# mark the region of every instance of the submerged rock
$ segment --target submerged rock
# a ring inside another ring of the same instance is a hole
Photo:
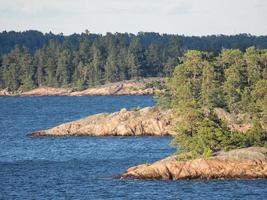
[[[184,161],[178,161],[176,156],[171,156],[165,159],[156,162],[152,164],[144,164],[129,168],[126,172],[119,176],[121,178],[144,179],[156,179],[169,180],[192,179],[244,179],[267,178],[267,149],[258,147],[247,148],[234,150],[227,152],[222,152],[217,154],[219,155],[214,156],[209,159],[199,159]]]
[[[113,113],[102,113],[90,116],[73,122],[65,123],[50,129],[33,132],[28,136],[73,136],[77,135],[82,136],[139,136],[150,135],[157,136],[170,135],[171,133],[170,129],[171,121],[171,111],[152,107],[141,108],[143,109],[130,110],[122,109],[121,111]]]

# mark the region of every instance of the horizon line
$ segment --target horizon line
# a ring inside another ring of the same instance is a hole
[[[42,33],[43,35],[50,34],[57,35],[61,35],[65,37],[71,36],[77,34],[77,35],[86,34],[87,30],[88,32],[88,34],[92,34],[105,36],[110,33],[113,34],[129,34],[138,35],[144,33],[155,33],[161,35],[172,35],[176,36],[193,37],[200,37],[219,36],[230,36],[245,35],[253,37],[266,37],[267,35],[258,35],[250,33],[241,33],[243,32],[237,33],[228,34],[222,33],[214,33],[202,35],[194,35],[178,33],[157,32],[153,31],[147,31],[129,32],[108,31],[104,33],[102,33],[92,32],[87,29],[80,33],[74,32],[70,34],[62,33],[64,32],[57,33],[50,31],[48,32],[35,29],[26,29],[24,30],[1,30],[0,34],[1,33],[8,32],[6,33],[13,32],[20,33],[34,31]]]

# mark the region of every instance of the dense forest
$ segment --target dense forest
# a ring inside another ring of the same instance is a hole
[[[178,121],[175,129],[177,134],[173,141],[178,147],[180,154],[180,158],[193,158],[201,156],[208,157],[214,152],[222,150],[227,150],[237,148],[255,146],[267,146],[267,49],[261,50],[254,47],[249,47],[245,52],[235,49],[225,49],[217,56],[212,55],[207,52],[192,50],[187,52],[181,60],[181,62],[175,69],[173,74],[167,82],[165,90],[159,95],[158,100],[159,105],[172,108],[175,112],[176,118]],[[218,107],[222,108],[233,114],[237,118],[238,115],[242,116],[240,123],[249,123],[253,122],[253,126],[244,132],[235,130],[230,130],[223,121],[219,120],[214,111]]]
[[[26,91],[36,87],[44,86],[63,87],[70,87],[80,89],[111,82],[132,79],[137,79],[141,77],[164,76],[170,76],[176,65],[180,63],[180,57],[189,49],[201,50],[206,51],[215,56],[224,48],[236,48],[243,51],[250,46],[254,46],[261,49],[267,47],[267,36],[254,36],[243,34],[232,36],[219,35],[215,36],[191,37],[184,36],[141,32],[135,35],[126,33],[107,33],[106,35],[96,34],[91,34],[88,30],[81,34],[74,34],[69,36],[57,35],[51,33],[45,34],[37,31],[15,32],[14,31],[8,32],[3,31],[0,35],[0,88],[8,88],[13,91],[18,90]]]

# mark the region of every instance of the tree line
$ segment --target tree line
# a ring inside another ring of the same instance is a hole
[[[237,49],[224,49],[217,57],[207,52],[192,50],[187,52],[181,60],[181,63],[176,67],[172,76],[167,82],[165,91],[159,96],[158,101],[159,105],[172,108],[175,112],[176,118],[178,121],[175,129],[177,133],[173,142],[178,147],[181,158],[193,158],[201,156],[208,157],[214,152],[222,150],[253,146],[267,146],[267,49],[261,50],[254,47],[249,47],[244,53]],[[239,115],[246,116],[249,123],[253,121],[253,127],[249,129],[246,133],[230,130],[223,121],[217,118],[213,110],[218,107],[222,108],[236,116]]]
[[[179,62],[179,58],[189,49],[195,49],[208,51],[216,55],[220,52],[222,48],[237,48],[243,51],[249,46],[254,45],[260,48],[267,48],[267,36],[261,36],[258,37],[245,34],[231,36],[217,35],[219,36],[188,37],[184,36],[141,32],[136,35],[127,33],[108,33],[104,35],[86,32],[81,34],[74,34],[69,36],[57,35],[52,33],[44,34],[37,31],[16,32],[13,31],[0,33],[0,88],[9,88],[12,90],[29,90],[33,88],[42,86],[63,87],[70,87],[81,89],[106,83],[130,79],[137,79],[141,77],[162,76],[170,76],[176,66]]]
[[[57,40],[51,40],[41,48],[32,53],[28,48],[21,46],[17,46],[7,54],[2,55],[0,74],[1,79],[0,88],[9,88],[12,90],[28,90],[33,88],[42,86],[63,87],[74,87],[80,89],[106,83],[151,76],[166,76],[170,74],[178,62],[178,58],[181,54],[178,41],[171,41],[163,44],[159,43],[153,43],[147,46],[143,45],[139,37],[133,37],[127,34],[109,34],[101,39],[95,40],[90,37],[95,37],[88,34],[81,37],[77,44],[68,40],[61,42]]]

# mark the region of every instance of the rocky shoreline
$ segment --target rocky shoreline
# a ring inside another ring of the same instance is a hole
[[[117,178],[126,179],[158,180],[174,180],[197,179],[202,179],[206,180],[213,179],[248,179],[267,178],[267,149],[258,147],[251,147],[249,148],[239,149],[226,152],[220,152],[207,160],[202,158],[193,160],[183,161],[178,161],[176,156],[171,156],[162,160],[156,162],[152,164],[144,164],[129,168],[126,172],[118,176]]]
[[[76,91],[70,88],[60,88],[46,87],[42,87],[36,88],[32,90],[24,92],[20,91],[13,92],[7,88],[2,90],[0,90],[0,96],[97,96],[120,95],[153,95],[157,89],[152,86],[148,86],[147,84],[151,83],[154,81],[162,81],[161,79],[157,78],[152,78],[148,79],[144,79],[143,81],[134,81],[132,80],[113,83],[103,85],[91,88],[86,89],[81,91]]]
[[[267,178],[267,148],[251,147],[249,148],[239,149],[226,152],[218,152],[208,159],[201,158],[192,160],[180,161],[176,155],[171,156],[151,164],[144,164],[132,167],[116,178],[127,179],[160,180],[204,179],[246,179]],[[56,136],[164,136],[176,134],[172,130],[174,121],[172,110],[162,109],[155,107],[148,107],[140,109],[136,108],[131,110],[123,109],[117,112],[111,113],[102,113],[90,116],[71,122],[62,124],[50,129],[37,131],[27,135],[31,137]],[[215,112],[219,119],[224,120],[229,128],[233,130],[238,130],[242,132],[249,128],[251,124],[237,124],[235,118],[224,110],[216,107]],[[244,116],[238,116],[237,120]]]
[[[38,136],[145,136],[143,135],[158,136],[171,135],[175,134],[172,127],[172,124],[179,123],[179,120],[175,122],[173,115],[173,111],[168,109],[163,109],[156,107],[146,107],[144,108],[133,108],[132,110],[128,110],[124,108],[120,110],[122,111],[111,113],[101,113],[93,115],[74,121],[62,124],[47,130],[42,130],[36,131],[28,135],[29,136],[37,137]],[[252,122],[242,116],[237,115],[235,116],[229,113],[221,108],[215,108],[214,112],[219,119],[224,121],[227,126],[232,130],[236,130],[242,132],[246,131],[252,127]],[[245,121],[241,124],[240,121]]]
[[[171,110],[165,110],[153,107],[146,107],[146,108],[130,110],[124,109],[118,112],[110,113],[102,113],[86,117],[79,120],[67,123],[62,124],[53,128],[46,130],[42,130],[31,133],[27,136],[35,137],[46,136],[160,136],[171,135]]]

